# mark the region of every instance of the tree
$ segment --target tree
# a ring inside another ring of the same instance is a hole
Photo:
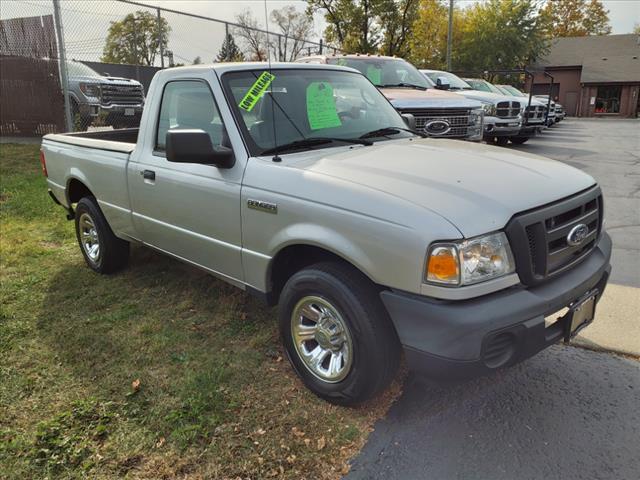
[[[632,34],[633,33],[637,35],[640,35],[640,23],[635,23],[634,26]]]
[[[125,16],[124,20],[111,22],[101,60],[107,63],[118,63],[138,65],[154,65],[156,57],[160,51],[160,45],[165,50],[167,49],[168,37],[171,30],[166,19],[162,18],[158,19],[153,13],[142,11],[138,11]]]
[[[376,9],[382,30],[382,43],[380,49],[382,54],[391,56],[395,55],[403,57],[407,56],[410,44],[409,40],[415,23],[417,18],[419,3],[428,3],[417,0],[402,0],[398,1],[390,0],[380,1]]]
[[[283,38],[278,43],[277,58],[282,61],[292,61],[297,58],[304,46],[304,40],[310,38],[313,34],[313,20],[310,15],[298,11],[292,6],[286,6],[279,10],[273,10],[270,15],[271,22],[276,24]]]
[[[610,34],[612,29],[610,25],[608,16],[609,10],[606,10],[600,0],[592,0],[586,5],[585,14],[583,22],[583,26],[588,35],[606,35]]]
[[[237,45],[232,35],[228,34],[225,39],[217,56],[214,62],[237,62],[244,61],[244,56],[240,49]]]
[[[200,56],[196,56],[193,61],[192,64],[194,65],[198,65],[202,64],[202,60]]]
[[[446,48],[448,29],[448,8],[439,0],[422,0],[419,5],[414,23],[412,27],[412,34],[409,40],[409,58],[416,66],[437,69],[446,69]],[[460,13],[457,7],[454,11],[454,32],[461,32]],[[454,45],[457,44],[454,36]]]
[[[473,5],[463,11],[462,31],[460,41],[454,43],[453,62],[457,70],[491,70],[521,68],[533,62],[548,51],[548,40],[545,35],[543,23],[545,19],[538,15],[536,0],[488,0]]]
[[[338,43],[341,49],[349,52],[368,53],[375,53],[380,43],[380,28],[377,22],[376,15],[379,5],[383,0],[307,0],[308,5],[307,12],[311,14],[322,11],[325,15],[327,26],[324,33],[325,37],[329,43]]]
[[[250,60],[259,61],[265,61],[267,58],[268,45],[267,38],[265,33],[257,30],[259,28],[257,20],[253,16],[250,10],[247,9],[236,16],[236,23],[240,26],[235,29],[237,35],[243,40],[248,51]]]
[[[596,35],[605,35],[611,33],[611,27],[609,23],[608,10],[606,10],[600,0],[554,0],[546,3],[541,11],[541,15],[548,24],[548,32],[550,37],[562,37]]]

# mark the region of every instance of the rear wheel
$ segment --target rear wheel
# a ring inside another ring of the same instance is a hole
[[[94,197],[84,197],[76,205],[75,216],[76,236],[83,255],[88,266],[96,272],[106,274],[115,272],[123,268],[128,263],[129,243],[115,236],[108,224]]]
[[[374,285],[356,269],[348,265],[337,263],[321,263],[309,267],[293,275],[283,289],[280,304],[279,315],[281,335],[290,362],[307,387],[320,397],[330,402],[343,405],[356,405],[374,396],[389,385],[399,365],[400,345],[395,331]]]
[[[518,145],[526,143],[529,139],[529,137],[514,137],[510,138],[510,140],[512,143]]]

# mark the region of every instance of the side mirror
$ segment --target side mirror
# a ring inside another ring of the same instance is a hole
[[[200,164],[215,165],[220,168],[231,168],[236,163],[232,149],[224,146],[213,147],[209,134],[202,130],[198,129],[186,129],[184,130],[169,130],[166,135],[166,157],[168,161],[180,163],[195,163]]]
[[[412,130],[415,130],[416,126],[416,121],[414,115],[409,113],[404,113],[400,115],[403,119],[408,128]]]
[[[438,89],[445,90],[449,90],[450,88],[450,84],[447,78],[445,77],[438,77],[436,80],[436,88]]]

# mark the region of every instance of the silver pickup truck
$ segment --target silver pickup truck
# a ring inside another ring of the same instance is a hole
[[[349,405],[364,401],[388,386],[404,352],[410,369],[446,378],[478,375],[522,361],[559,340],[568,341],[592,320],[610,273],[611,240],[603,228],[602,190],[589,175],[559,162],[481,144],[423,138],[412,132],[389,102],[361,73],[346,67],[322,65],[245,63],[185,67],[160,71],[152,82],[140,129],[49,135],[43,138],[41,161],[51,195],[75,222],[79,247],[89,267],[100,273],[112,273],[126,266],[130,243],[142,244],[205,270],[279,307],[279,323],[284,347],[294,369],[313,392],[334,403]]]

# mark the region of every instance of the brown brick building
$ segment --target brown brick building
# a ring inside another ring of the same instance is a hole
[[[640,115],[640,36],[634,34],[561,38],[554,40],[548,54],[532,67],[536,74],[534,80],[534,94],[548,94],[551,79],[542,72],[546,72],[553,76],[552,96],[564,106],[568,115],[588,117],[601,116],[634,117]]]

